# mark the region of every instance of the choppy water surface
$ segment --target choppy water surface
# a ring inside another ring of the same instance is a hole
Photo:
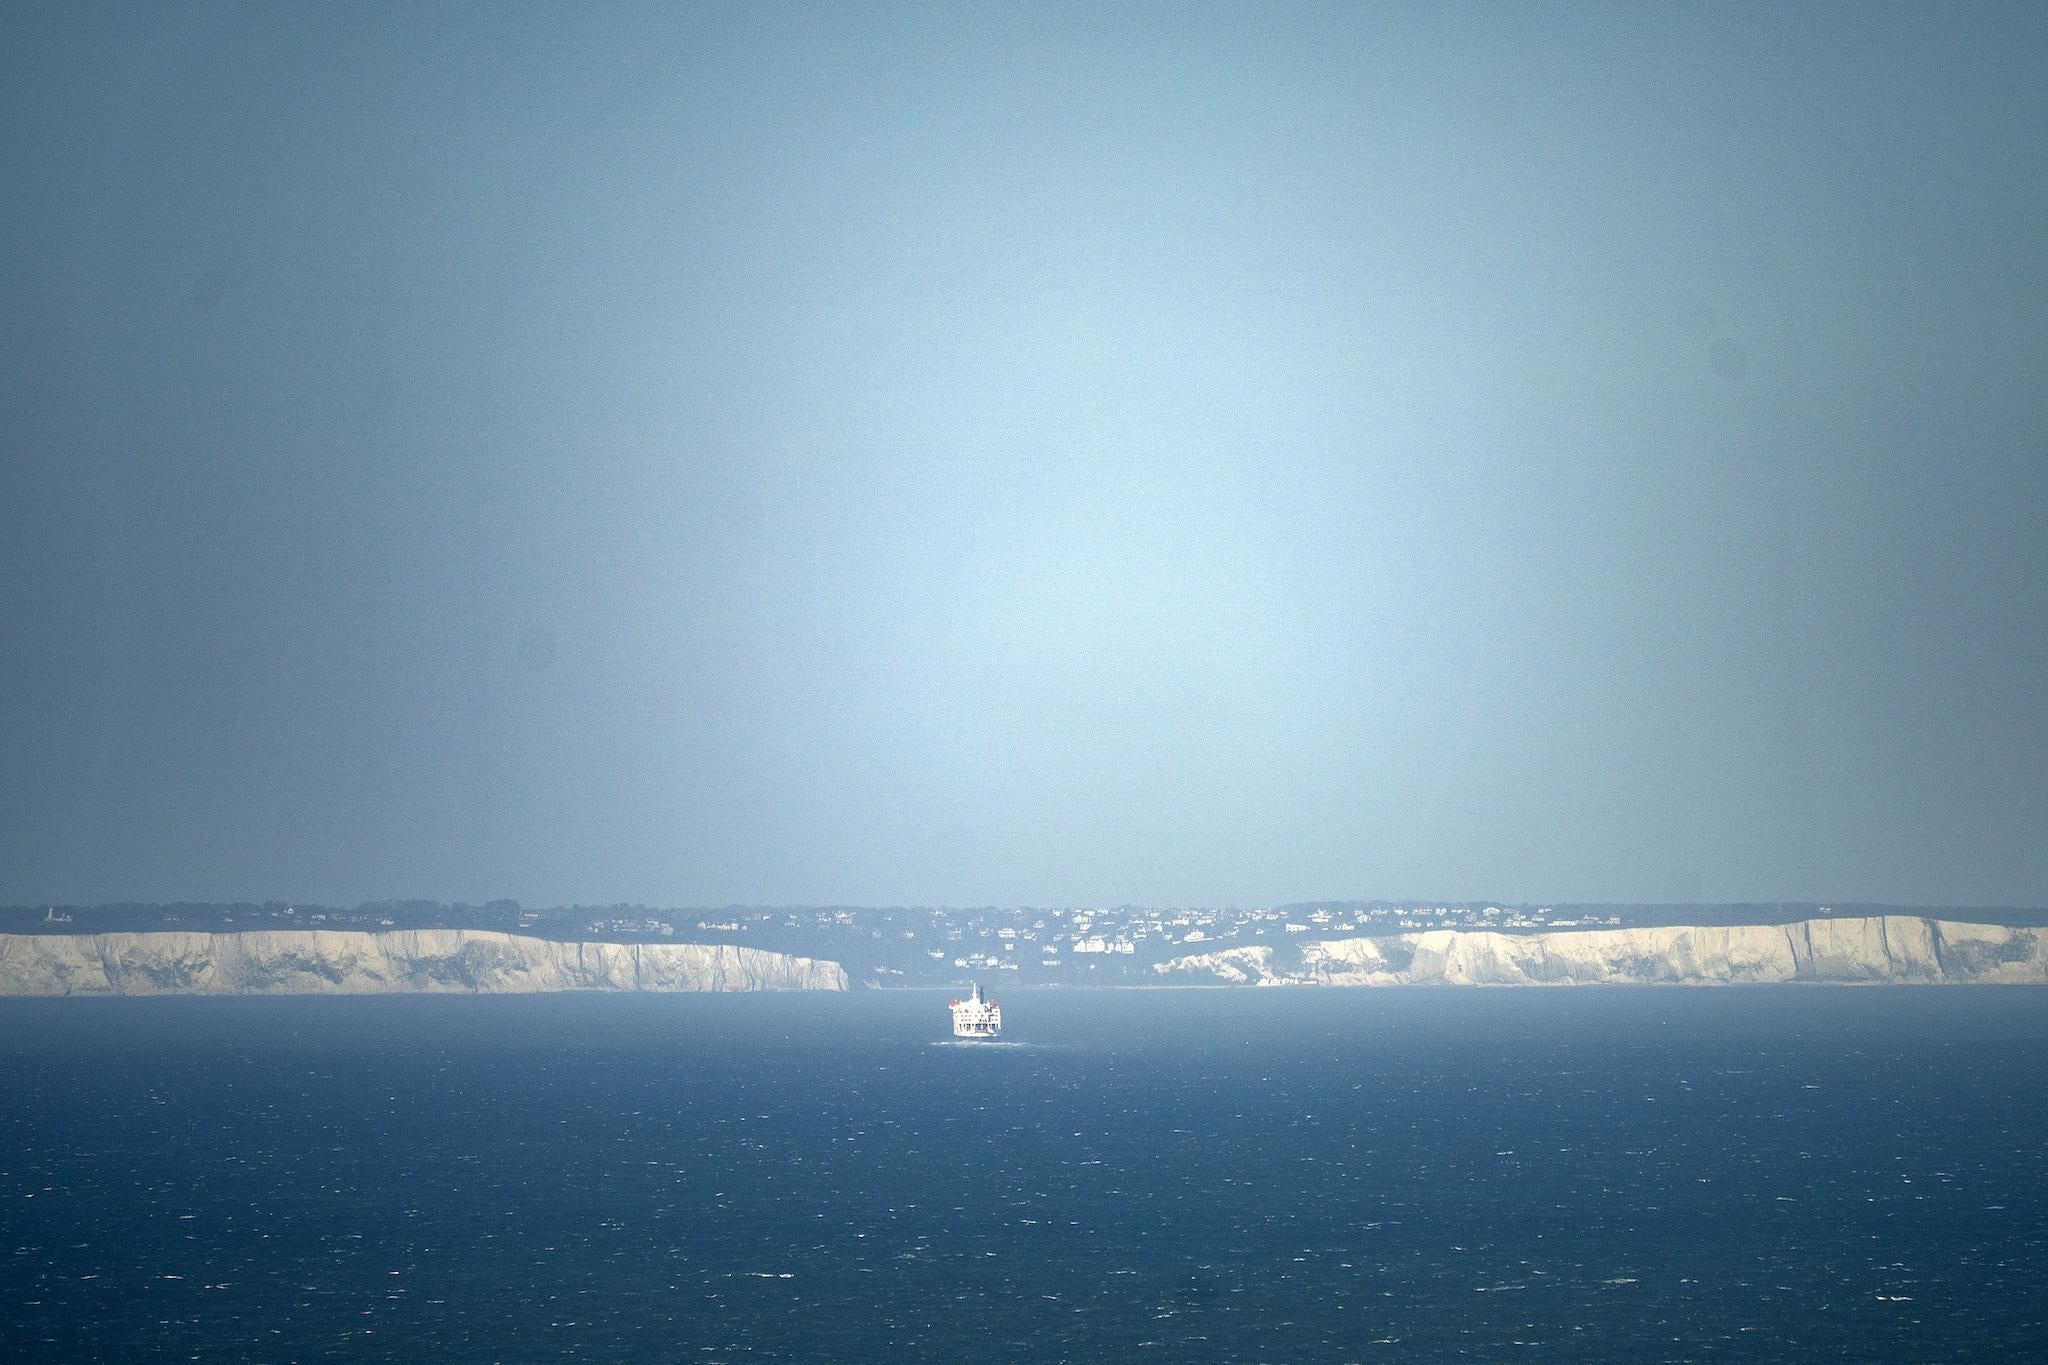
[[[9,1359],[905,1360],[957,1353],[998,1360],[2048,1359],[2048,990],[1752,990],[1016,993],[1004,997],[1010,1047],[944,1046],[944,996],[0,1002],[0,1356]]]

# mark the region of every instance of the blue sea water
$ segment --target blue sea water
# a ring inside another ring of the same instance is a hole
[[[1764,989],[1028,992],[1005,995],[1006,1044],[947,1044],[944,995],[0,1001],[0,1359],[910,1361],[962,1355],[997,1361],[2048,1360],[2048,990]]]

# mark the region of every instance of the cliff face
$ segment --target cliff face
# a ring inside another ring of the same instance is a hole
[[[453,929],[379,932],[323,931],[255,931],[243,933],[119,933],[87,936],[0,935],[0,996],[197,994],[517,993],[586,990],[690,992],[847,989],[846,973],[837,963],[747,948],[717,945],[561,942],[487,931]]]
[[[1802,921],[1784,925],[1552,931],[1522,935],[1450,930],[1238,948],[1177,958],[1154,969],[1171,978],[1265,985],[1310,984],[1337,985],[1478,984],[1494,985],[1820,983],[2048,983],[2048,931],[1889,915]]]

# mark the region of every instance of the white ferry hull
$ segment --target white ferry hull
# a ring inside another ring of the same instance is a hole
[[[967,1000],[950,1002],[954,1038],[968,1040],[993,1040],[999,1036],[1001,1029],[1001,1012],[997,1003],[984,997],[977,982]]]

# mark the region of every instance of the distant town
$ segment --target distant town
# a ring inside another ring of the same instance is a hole
[[[1942,914],[1940,908],[1801,903],[1682,905],[1509,905],[1481,902],[1315,902],[1264,907],[896,908],[804,907],[669,910],[630,905],[529,908],[509,899],[475,905],[406,900],[338,907],[280,902],[0,907],[0,932],[56,934],[168,931],[483,929],[560,940],[717,943],[746,946],[838,961],[856,984],[885,987],[942,987],[976,978],[1032,985],[1114,985],[1156,979],[1155,964],[1186,956],[1260,944],[1282,949],[1299,942],[1444,929],[1491,930],[1507,933],[1674,925],[1764,924],[1903,909]],[[1970,909],[1969,918],[2015,925],[2048,926],[2048,911]]]

